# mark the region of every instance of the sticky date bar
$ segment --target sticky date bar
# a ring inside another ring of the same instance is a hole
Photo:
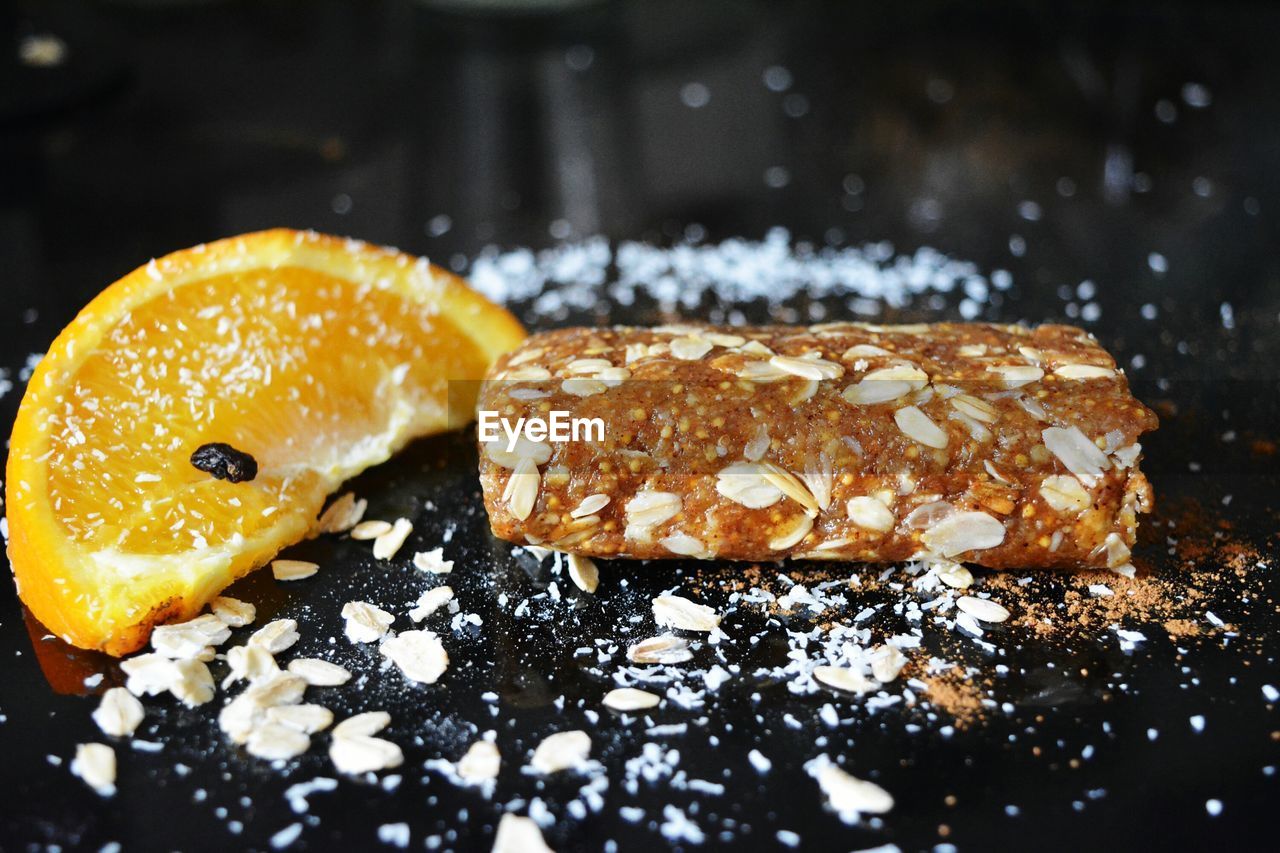
[[[1122,371],[1088,333],[1074,327],[949,324],[883,326],[837,323],[805,327],[728,328],[696,325],[565,329],[535,335],[495,364],[481,394],[480,408],[513,424],[558,413],[604,422],[604,437],[563,441],[500,438],[481,443],[480,477],[493,532],[510,541],[596,557],[774,560],[786,557],[850,561],[963,561],[996,568],[1119,567],[1127,564],[1139,514],[1151,508],[1151,486],[1139,470],[1141,434],[1157,427],[1156,416],[1132,396]]]

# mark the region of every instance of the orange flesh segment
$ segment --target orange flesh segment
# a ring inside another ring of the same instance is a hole
[[[400,367],[404,386],[421,389],[425,406],[447,398],[448,377],[476,376],[485,369],[485,360],[445,318],[395,296],[309,270],[290,268],[223,275],[173,291],[171,296],[141,307],[115,326],[75,374],[53,434],[48,492],[56,516],[73,541],[135,553],[172,554],[256,534],[270,515],[313,503],[320,481],[312,471],[341,469],[348,449],[392,419],[391,398],[372,393],[380,382],[394,382]],[[189,456],[198,445],[216,440],[255,456],[260,474],[249,484],[220,481],[190,465]],[[387,334],[387,330],[413,329],[421,334]],[[310,372],[323,364],[322,382]]]

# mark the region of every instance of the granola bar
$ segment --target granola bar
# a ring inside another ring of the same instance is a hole
[[[885,326],[835,322],[808,327],[725,328],[695,325],[565,329],[535,335],[495,364],[481,394],[480,409],[513,423],[559,411],[604,421],[603,439],[556,442],[522,437],[481,442],[480,477],[493,532],[503,539],[594,557],[774,560],[786,557],[850,561],[961,560],[991,567],[1119,567],[1127,564],[1139,513],[1149,511],[1153,494],[1139,467],[1141,434],[1157,427],[1156,416],[1132,396],[1113,359],[1082,329],[1060,325],[937,324]]]

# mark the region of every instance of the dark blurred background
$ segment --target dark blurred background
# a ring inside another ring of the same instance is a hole
[[[0,316],[0,334],[22,338],[38,316],[45,338],[105,284],[154,255],[229,234],[276,225],[310,227],[399,246],[460,270],[485,246],[544,245],[594,234],[658,241],[762,236],[770,226],[786,226],[796,238],[843,245],[886,239],[905,252],[927,244],[990,269],[1010,268],[1017,284],[1006,319],[1080,319],[1072,288],[1092,280],[1102,316],[1085,318],[1121,351],[1135,323],[1174,348],[1182,335],[1218,325],[1226,301],[1238,331],[1219,342],[1186,344],[1185,358],[1213,357],[1226,370],[1264,369],[1276,356],[1272,333],[1280,302],[1276,209],[1280,208],[1280,67],[1273,59],[1280,12],[1265,5],[996,2],[915,4],[442,0],[438,2],[55,1],[10,3],[3,15],[6,81],[0,90],[0,251],[10,309]],[[1253,315],[1266,318],[1268,329],[1250,331]]]

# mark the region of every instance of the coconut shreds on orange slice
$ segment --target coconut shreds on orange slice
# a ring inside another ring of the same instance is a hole
[[[511,315],[467,287],[461,279],[418,258],[355,241],[281,229],[245,235],[173,253],[132,272],[97,296],[56,339],[30,379],[12,434],[7,472],[9,555],[21,598],[46,628],[74,645],[121,655],[142,647],[155,624],[194,617],[217,592],[307,534],[328,494],[357,472],[385,460],[411,439],[462,426],[473,414],[476,384],[492,361],[523,339],[524,331]],[[230,482],[191,465],[193,450],[216,441],[253,456],[259,469],[252,481]]]

